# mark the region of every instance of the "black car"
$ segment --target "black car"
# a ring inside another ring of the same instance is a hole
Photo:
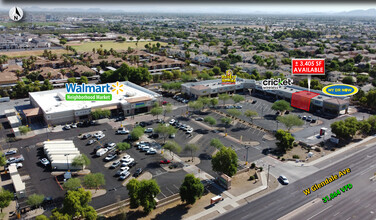
[[[133,175],[135,177],[137,177],[141,175],[143,171],[143,169],[142,168],[138,168]]]
[[[116,118],[116,121],[121,121],[125,120],[125,117],[123,116],[118,116],[120,117]]]
[[[132,161],[131,163],[127,165],[129,168],[135,167],[134,166],[138,163],[136,161]]]
[[[101,146],[98,146],[93,149],[94,153],[98,152],[96,151],[102,148]]]
[[[252,103],[253,104],[257,103],[257,100],[253,100]]]
[[[154,138],[159,138],[159,134],[155,133],[154,134],[150,134],[149,137],[150,138],[156,139]]]
[[[140,122],[139,124],[141,127],[145,127],[146,126],[146,122]]]
[[[92,135],[90,134],[84,134],[82,137],[82,139],[87,139],[92,137]]]
[[[90,125],[97,125],[97,121],[93,120],[94,121],[90,121]]]

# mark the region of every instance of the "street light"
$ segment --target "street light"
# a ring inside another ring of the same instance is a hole
[[[69,169],[68,156],[71,154],[64,154],[65,157],[66,155],[67,161],[67,165],[68,171],[69,173]]]
[[[250,146],[245,146],[247,145],[244,146],[247,151],[246,156],[246,166],[248,163],[248,148],[249,150]]]
[[[269,175],[270,167],[275,167],[269,164],[268,165],[268,169],[267,182],[267,187],[268,189],[269,179]]]

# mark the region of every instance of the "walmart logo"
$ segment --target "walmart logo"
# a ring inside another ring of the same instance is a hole
[[[84,83],[80,85],[76,83],[68,83],[65,85],[67,93],[66,96],[66,100],[69,101],[111,101],[112,99],[112,94],[110,93],[116,93],[118,96],[119,92],[124,92],[123,85],[118,82],[115,82],[117,83],[111,85],[107,83],[107,84],[96,85],[92,84],[86,84]]]

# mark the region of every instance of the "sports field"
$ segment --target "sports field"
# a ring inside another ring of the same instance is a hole
[[[87,52],[92,51],[93,48],[100,48],[100,45],[104,46],[101,48],[109,50],[112,48],[115,50],[127,50],[129,46],[130,47],[134,49],[144,49],[146,44],[155,44],[159,41],[139,41],[136,47],[136,42],[123,42],[106,41],[102,41],[98,42],[88,42],[78,43],[66,44],[71,46],[74,48],[79,52]],[[159,42],[162,46],[167,45],[167,43]]]
[[[14,51],[2,51],[1,53],[2,55],[6,55],[11,58],[19,58],[33,56],[40,56],[43,54],[44,50],[45,49],[42,49],[38,50],[32,50]],[[57,54],[58,55],[65,54],[69,54],[73,52],[62,49],[55,49],[49,50],[51,49],[46,48],[47,50]]]

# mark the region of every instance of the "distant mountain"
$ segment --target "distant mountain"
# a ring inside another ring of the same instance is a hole
[[[337,13],[338,15],[351,16],[376,16],[376,9],[374,8],[370,9],[364,10],[351,10],[353,11],[343,12]]]

